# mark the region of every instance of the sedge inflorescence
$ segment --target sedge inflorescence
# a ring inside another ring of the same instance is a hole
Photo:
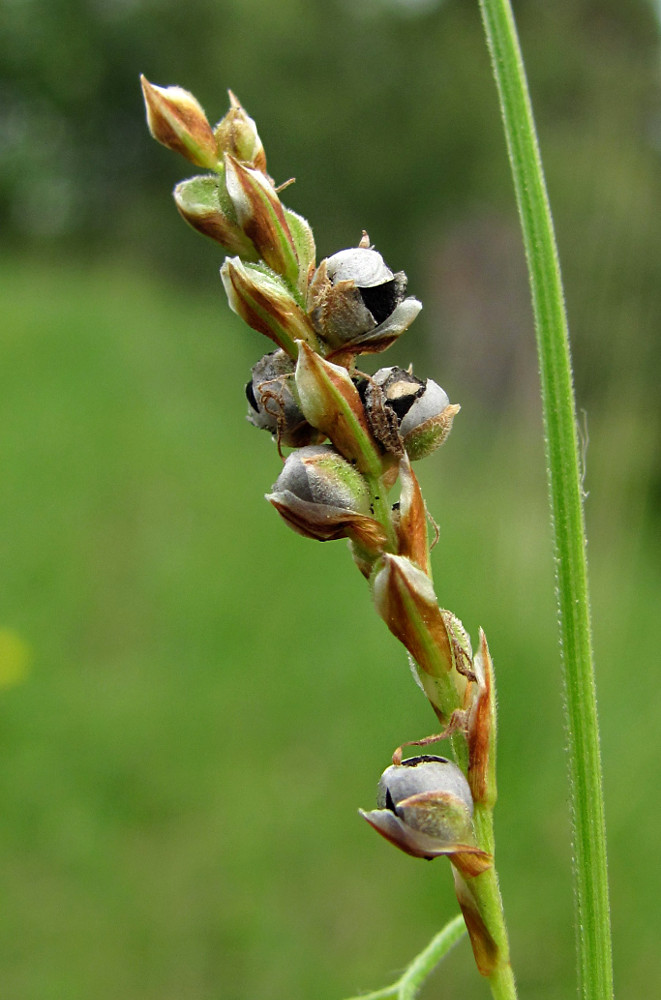
[[[254,364],[246,389],[249,422],[271,434],[284,463],[267,498],[291,529],[314,540],[348,539],[353,559],[370,584],[375,609],[409,653],[416,677],[444,730],[440,735],[420,742],[452,737],[456,763],[442,757],[421,756],[402,761],[398,752],[379,783],[378,809],[361,814],[379,833],[406,853],[420,858],[449,857],[455,869],[460,900],[481,971],[487,972],[493,957],[479,893],[466,887],[491,868],[493,858],[475,836],[474,809],[492,809],[495,801],[493,673],[484,634],[475,653],[460,620],[439,606],[431,580],[427,510],[411,463],[427,457],[445,442],[459,408],[436,382],[396,366],[382,367],[370,376],[358,367],[361,356],[385,352],[411,325],[423,306],[407,292],[407,275],[392,270],[364,233],[357,244],[317,261],[313,233],[307,220],[281,203],[279,189],[267,171],[266,155],[255,124],[230,91],[230,110],[214,128],[193,96],[178,87],[161,88],[142,80],[151,135],[207,172],[176,185],[174,199],[181,216],[194,228],[222,246],[227,255],[220,272],[230,308],[252,328],[272,341],[270,350]]]

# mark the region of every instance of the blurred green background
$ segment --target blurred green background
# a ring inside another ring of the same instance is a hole
[[[484,625],[496,664],[500,707],[499,864],[522,998],[560,1000],[574,994],[570,847],[561,687],[534,342],[523,258],[497,104],[475,2],[277,0],[4,0],[0,14],[0,187],[2,320],[0,338],[0,993],[9,1000],[335,1000],[388,981],[456,910],[446,863],[423,864],[396,853],[357,818],[396,744],[432,732],[435,722],[410,677],[404,654],[371,610],[366,589],[342,541],[321,546],[292,534],[262,499],[280,469],[275,447],[245,421],[243,383],[267,345],[229,314],[217,275],[219,249],[184,226],[168,197],[172,185],[195,171],[151,141],[145,129],[137,74],[192,89],[215,121],[225,113],[230,86],[258,122],[275,179],[298,178],[284,200],[313,223],[321,256],[357,242],[363,226],[394,269],[404,268],[426,310],[386,359],[436,378],[463,407],[447,446],[418,468],[429,507],[441,528],[433,567],[441,602],[459,615],[473,636]],[[657,6],[648,1],[524,0],[516,4],[565,274],[579,404],[587,427],[585,484],[610,847],[617,995],[622,1000],[661,995],[658,864],[660,569],[661,51]],[[486,997],[464,940],[428,984],[424,998]]]

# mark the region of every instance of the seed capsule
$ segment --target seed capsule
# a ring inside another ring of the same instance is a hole
[[[404,455],[404,444],[399,428],[400,422],[417,397],[425,391],[424,383],[399,367],[381,368],[372,378],[361,378],[357,380],[357,387],[365,408],[368,421],[373,434],[385,450],[399,457]]]
[[[301,500],[312,503],[321,504],[365,514],[369,512],[369,494],[366,482],[357,470],[329,445],[320,445],[302,448],[288,456],[282,471],[274,486],[275,493],[288,490]]]
[[[382,390],[386,401],[401,422],[404,418],[415,401],[425,393],[426,383],[415,377],[412,373],[396,366],[379,369],[372,378],[372,382],[379,386]]]
[[[405,298],[407,279],[403,272],[392,273],[380,253],[365,246],[341,250],[321,262],[310,284],[308,300],[310,318],[318,334],[332,350],[339,351],[352,344],[352,355],[382,351],[411,324],[422,305],[412,297]]]
[[[363,302],[371,314],[376,325],[387,318],[404,296],[407,280],[404,273],[400,272],[396,275],[388,268],[381,254],[371,249],[359,247],[339,251],[327,259],[327,271],[328,277],[334,286],[345,281],[351,281],[357,287]]]
[[[406,452],[412,460],[426,457],[444,442],[450,431],[453,419],[460,407],[450,404],[446,392],[431,379],[422,381],[399,367],[380,368],[371,379],[359,381],[358,388],[364,401],[369,423],[373,433],[387,451],[399,456]]]
[[[446,758],[438,756],[422,755],[402,761],[400,765],[391,765],[383,773],[379,782],[377,793],[377,805],[396,813],[405,810],[404,803],[412,796],[431,793],[451,796],[462,814],[471,820],[473,812],[473,801],[466,777],[458,766]],[[445,818],[439,813],[435,818],[434,828],[424,831],[447,838],[449,834],[456,839],[457,828],[448,829]]]
[[[252,369],[252,380],[246,384],[246,395],[251,408],[247,418],[256,427],[270,431],[282,445],[296,448],[318,442],[323,436],[307,422],[299,406],[294,391],[295,385],[294,378],[295,362],[282,349],[265,355]]]
[[[378,809],[361,815],[383,836],[406,853],[416,857],[431,859],[446,854],[464,875],[475,875],[489,867],[491,860],[489,855],[475,846],[472,825],[473,804],[468,783],[462,771],[447,758],[424,755],[406,760],[385,770],[379,783],[377,797]]]
[[[348,537],[370,552],[381,553],[386,536],[382,525],[370,515],[370,494],[366,481],[354,465],[347,461],[329,445],[303,447],[289,455],[268,499],[288,524],[299,534],[322,541]]]

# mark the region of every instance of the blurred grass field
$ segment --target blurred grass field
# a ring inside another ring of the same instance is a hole
[[[269,438],[246,423],[243,383],[265,345],[230,316],[211,268],[208,297],[119,264],[29,260],[2,260],[3,322],[0,337],[0,709],[0,897],[0,994],[10,1000],[334,1000],[387,982],[456,910],[447,864],[417,862],[395,852],[360,821],[355,810],[372,805],[377,778],[397,743],[432,732],[435,722],[411,679],[404,655],[370,608],[368,593],[342,542],[319,545],[291,533],[262,498],[278,474],[279,458]],[[473,637],[485,626],[496,665],[500,707],[500,799],[496,815],[499,865],[522,998],[560,1000],[574,994],[569,831],[559,669],[540,419],[505,411],[495,420],[470,403],[469,386],[448,445],[419,467],[423,490],[442,534],[432,557],[439,598],[462,618]],[[591,415],[586,487],[613,900],[617,996],[629,1000],[660,995],[658,832],[659,604],[661,597],[658,518],[648,499],[654,448],[641,408],[605,407]],[[486,996],[464,940],[431,981],[424,996],[478,998]]]

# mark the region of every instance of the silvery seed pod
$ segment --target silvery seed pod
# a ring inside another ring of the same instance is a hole
[[[444,442],[451,430],[453,418],[461,407],[449,403],[447,393],[431,379],[423,381],[399,367],[381,368],[374,376],[359,385],[372,431],[387,451],[400,456],[405,450],[411,460],[417,460],[430,454]]]
[[[345,537],[355,541],[367,550],[380,553],[386,537],[383,526],[371,516],[369,491],[366,481],[356,467],[345,459],[330,445],[305,446],[289,455],[268,499],[290,526],[301,535],[323,541]]]
[[[295,395],[295,382],[294,378],[295,362],[283,350],[277,350],[264,356],[252,369],[252,379],[246,384],[246,395],[251,408],[247,418],[256,427],[270,431],[277,439],[279,444],[295,448],[316,443],[323,439],[322,435],[306,421]]]
[[[459,404],[450,404],[447,394],[439,385],[429,378],[425,383],[425,392],[416,399],[402,420],[400,430],[406,451],[412,461],[426,457],[443,444],[451,431],[454,418],[461,408]]]
[[[328,277],[333,285],[346,281],[352,281],[361,293],[361,298],[377,324],[384,321],[392,312],[399,301],[403,298],[407,283],[406,275],[402,271],[395,275],[387,266],[381,254],[371,248],[357,247],[340,251],[327,258],[327,271]]]
[[[391,409],[395,412],[400,422],[402,421],[415,401],[425,393],[425,382],[415,377],[412,373],[397,366],[380,368],[372,377],[372,381],[382,389],[386,400]]]
[[[310,285],[308,301],[310,318],[318,334],[332,350],[340,352],[349,345],[354,346],[353,354],[377,352],[385,349],[409,326],[421,308],[421,304],[412,297],[405,299],[407,279],[403,272],[393,273],[378,252],[365,246],[340,251],[321,262]]]
[[[303,501],[349,510],[365,514],[369,512],[369,493],[366,482],[358,471],[329,445],[307,446],[287,456],[283,469],[274,486],[274,492],[289,491]]]
[[[379,808],[388,809],[396,813],[400,804],[411,797],[422,793],[439,792],[453,796],[457,802],[459,811],[470,821],[473,813],[473,802],[469,786],[465,775],[457,765],[448,759],[440,756],[422,755],[403,760],[399,765],[392,764],[383,772],[377,788],[377,804]],[[425,831],[446,838],[456,835],[456,828],[448,829],[444,816],[439,816],[433,828]]]
[[[475,875],[489,867],[491,860],[489,855],[475,847],[472,826],[473,802],[466,777],[456,764],[443,757],[421,755],[387,767],[380,780],[377,795],[378,809],[361,815],[383,836],[407,854],[429,859],[446,854],[464,874]]]

